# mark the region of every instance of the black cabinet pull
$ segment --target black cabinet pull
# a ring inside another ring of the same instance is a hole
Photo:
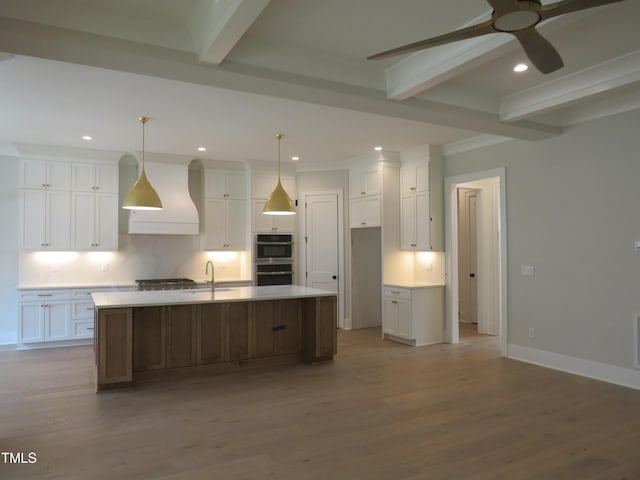
[[[274,332],[286,329],[286,325],[277,325],[272,327],[272,331],[274,331]]]
[[[475,273],[471,273],[470,276],[471,278],[475,278],[476,274],[475,276]]]

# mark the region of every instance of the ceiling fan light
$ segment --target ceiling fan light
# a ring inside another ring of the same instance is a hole
[[[519,73],[526,71],[529,68],[527,64],[523,63],[518,63],[520,64],[515,65],[513,69],[514,72]]]

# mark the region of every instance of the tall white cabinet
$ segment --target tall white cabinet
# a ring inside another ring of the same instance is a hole
[[[203,245],[204,250],[221,251],[239,251],[246,249],[247,221],[246,176],[243,171],[233,171],[205,170],[204,238]]]
[[[85,161],[52,159],[29,155],[21,157],[20,168],[20,247],[26,250],[72,251],[117,250],[118,196],[118,166],[116,162]]]
[[[400,231],[401,237],[400,241],[402,250],[419,251],[425,251],[432,250],[431,233],[431,220],[429,186],[429,165],[427,161],[403,163],[400,172]]]

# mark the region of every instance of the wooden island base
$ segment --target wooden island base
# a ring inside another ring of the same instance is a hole
[[[132,385],[137,381],[161,377],[172,378],[188,375],[216,374],[249,367],[288,364],[301,361],[308,363],[331,360],[337,352],[337,307],[335,295],[321,297],[171,305],[167,306],[141,306],[121,308],[96,308],[96,391]]]

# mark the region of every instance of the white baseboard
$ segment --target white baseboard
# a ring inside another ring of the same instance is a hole
[[[636,370],[564,355],[542,350],[535,349],[513,344],[509,344],[507,357],[518,360],[574,374],[640,390],[640,371]]]

